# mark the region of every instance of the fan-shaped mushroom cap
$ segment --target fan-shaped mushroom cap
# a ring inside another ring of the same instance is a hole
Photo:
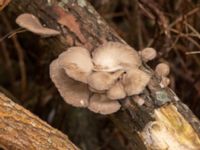
[[[99,71],[104,71],[111,72],[122,69],[137,67],[141,65],[141,61],[137,51],[127,45],[116,42],[109,42],[107,43],[106,43],[94,50],[93,54],[92,52],[93,61],[95,65],[94,68],[94,70]]]
[[[154,59],[157,55],[157,53],[155,49],[151,48],[147,47],[149,48],[146,48],[140,51],[141,56],[143,61],[146,62],[147,62]]]
[[[27,30],[32,32],[46,37],[51,36],[59,35],[60,33],[59,31],[45,27],[43,27],[38,18],[37,18],[33,15],[28,13],[24,13],[24,14],[19,15],[16,20],[16,22],[19,26],[24,28],[27,29]]]
[[[94,72],[88,76],[88,83],[90,87],[96,90],[101,91],[109,89],[116,81],[123,73],[125,71],[118,71],[114,73],[106,72]]]
[[[105,114],[103,115],[110,114],[111,114],[119,110],[121,106],[118,101],[114,101],[109,99],[103,94],[94,94],[90,99],[90,100],[89,104],[88,109],[96,113]]]
[[[53,82],[58,90],[60,94],[64,99],[66,103],[70,104],[77,107],[87,107],[88,105],[89,95],[89,91],[86,84],[76,81],[68,77],[63,69],[61,68],[60,67],[57,59],[50,64],[50,76]]]
[[[124,88],[128,96],[139,94],[142,92],[150,80],[151,76],[143,71],[138,69],[133,69],[126,72],[128,73],[124,75],[122,81],[124,82],[122,82],[124,86]]]
[[[79,47],[71,47],[66,51],[60,54],[58,58],[60,66],[64,69],[68,76],[78,81],[80,81],[84,83],[87,83],[87,78],[88,76],[92,71],[93,66],[91,58],[89,53],[87,49]]]
[[[155,71],[159,76],[165,76],[169,75],[170,70],[169,66],[165,63],[161,63],[157,65]]]
[[[116,82],[107,92],[107,97],[114,100],[122,99],[126,97],[126,93],[122,84],[120,81]]]

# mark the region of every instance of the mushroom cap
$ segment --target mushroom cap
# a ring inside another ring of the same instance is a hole
[[[117,101],[113,101],[107,98],[106,95],[102,94],[95,94],[91,96],[89,104],[88,109],[96,113],[99,113],[104,115],[109,114],[111,114],[119,110],[121,106],[119,102]]]
[[[97,90],[89,86],[90,87],[88,87],[91,92],[96,93],[100,93],[101,94],[106,92],[106,90]]]
[[[118,71],[114,73],[106,72],[95,72],[91,73],[88,77],[88,83],[90,87],[98,91],[108,90],[116,81],[121,75],[122,75],[123,71]]]
[[[126,97],[126,93],[122,84],[120,81],[116,82],[107,92],[107,97],[110,99],[115,100],[122,99]]]
[[[155,72],[160,76],[165,76],[169,75],[170,71],[169,65],[165,63],[161,63],[157,65],[155,69]]]
[[[145,102],[145,101],[142,97],[138,96],[132,96],[132,100],[140,106],[142,106]]]
[[[129,68],[137,67],[141,65],[141,60],[136,50],[135,50],[129,46],[118,42],[108,42],[95,49],[92,54],[94,65],[94,70],[97,71],[102,71],[113,72],[117,70]]]
[[[141,56],[143,61],[146,62],[147,62],[154,59],[157,55],[157,53],[155,49],[149,47],[147,48],[146,48],[140,51]]]
[[[74,79],[75,80],[85,83],[87,83],[87,78],[92,71],[93,67],[93,66],[89,51],[87,49],[79,47],[71,47],[66,51],[60,54],[58,58],[60,66],[64,69],[68,76]]]
[[[125,90],[128,96],[139,94],[143,91],[150,80],[151,76],[143,71],[138,69],[132,69],[128,71],[127,72],[123,77],[122,82]]]
[[[27,13],[22,13],[24,14],[19,15],[16,20],[16,22],[19,26],[24,28],[36,34],[38,34],[46,37],[51,36],[59,35],[60,33],[59,31],[45,27],[43,27],[38,18],[31,14]]]
[[[76,81],[67,76],[64,70],[59,66],[58,59],[55,59],[50,65],[50,77],[58,90],[61,96],[64,98],[65,102],[73,106],[78,107],[86,107],[88,106],[89,96],[89,91],[86,84]]]

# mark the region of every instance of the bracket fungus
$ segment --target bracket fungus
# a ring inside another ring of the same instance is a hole
[[[131,69],[133,70],[129,70],[124,76],[122,80],[123,80],[122,82],[125,88],[125,90],[128,96],[140,94],[144,89],[149,82],[151,77],[151,76],[143,71],[142,71],[138,69]]]
[[[29,13],[25,13],[20,15],[19,15],[16,20],[16,22],[20,27],[25,28],[25,29],[34,33],[42,36],[45,37],[55,36],[60,34],[60,32],[56,30],[52,29],[42,26],[42,25],[37,17]]]
[[[94,69],[97,71],[102,71],[111,72],[119,70],[124,70],[128,68],[136,68],[140,66],[141,64],[141,60],[136,50],[135,50],[127,45],[116,42],[108,42],[106,43],[94,50],[92,54],[93,60],[95,67]]]
[[[120,70],[113,73],[107,72],[93,72],[88,78],[88,82],[89,86],[96,90],[100,91],[105,90],[107,90],[111,88],[111,87],[116,81],[123,73],[123,72],[124,71]]]
[[[64,69],[68,76],[74,79],[75,80],[85,83],[87,83],[87,79],[91,72],[92,72],[93,66],[91,58],[88,50],[84,48],[78,47],[73,47],[71,48],[70,48],[66,51],[59,55],[58,61],[59,61],[60,66]]]
[[[115,100],[122,99],[126,97],[126,93],[124,88],[121,82],[116,82],[107,92],[107,97],[113,100]]]
[[[111,114],[119,110],[121,106],[119,102],[117,101],[113,101],[108,98],[107,97],[106,95],[102,94],[95,94],[90,98],[90,102],[88,108],[88,109],[94,112],[106,115],[107,114]]]
[[[67,103],[73,105],[71,106],[80,107],[86,107],[88,106],[89,94],[89,90],[87,89],[87,85],[80,82],[74,80],[67,76],[67,75],[63,69],[59,66],[58,59],[55,59],[50,65],[50,76],[56,87],[61,95]]]
[[[128,96],[136,95],[142,93],[144,89],[147,85],[152,75],[150,75],[139,68],[142,64],[141,59],[137,51],[130,47],[125,44],[120,43],[116,42],[108,42],[93,50],[92,56],[87,49],[79,47],[72,47],[68,49],[64,52],[60,54],[56,60],[54,60],[50,66],[50,76],[62,97],[64,98],[67,103],[77,107],[86,107],[90,110],[97,113],[104,114],[110,114],[115,112],[119,110],[121,106],[118,100],[124,98]],[[91,96],[89,99],[89,95]]]

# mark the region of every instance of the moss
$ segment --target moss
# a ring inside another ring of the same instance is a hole
[[[59,5],[57,6],[63,7],[70,1],[67,0],[63,0],[57,4]]]
[[[85,7],[87,5],[85,0],[77,0],[78,5],[82,7]]]
[[[164,91],[160,91],[156,92],[156,98],[161,104],[165,104],[165,103],[170,101],[170,100],[167,93],[163,90]]]

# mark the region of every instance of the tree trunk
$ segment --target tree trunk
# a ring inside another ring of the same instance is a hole
[[[0,147],[2,148],[10,150],[26,150],[28,149],[33,150],[38,149],[45,150],[49,149],[50,150],[67,150],[65,149],[74,150],[78,150],[78,149],[68,138],[68,137],[59,131],[53,128],[46,123],[35,116],[33,114],[22,107],[15,103],[3,94],[1,92],[0,95]]]
[[[121,101],[123,108],[121,111],[111,116],[112,119],[122,130],[127,136],[133,144],[134,149],[182,149],[187,149],[196,150],[200,149],[200,141],[199,136],[200,134],[199,121],[193,114],[187,106],[183,104],[172,90],[168,88],[161,88],[159,84],[159,78],[153,74],[153,76],[150,84],[140,96],[145,100],[145,104],[139,107],[135,101],[135,97],[124,100]],[[25,0],[13,0],[8,6],[17,14],[24,12],[28,12],[33,14],[39,18],[46,26],[62,31],[62,36],[55,38],[50,38],[45,40],[49,49],[48,59],[44,60],[48,63],[42,67],[49,67],[48,65],[63,51],[68,47],[73,46],[83,46],[91,51],[106,41],[115,41],[125,43],[105,22],[88,2],[84,0]],[[146,64],[141,68],[147,70],[153,73],[153,72]]]

